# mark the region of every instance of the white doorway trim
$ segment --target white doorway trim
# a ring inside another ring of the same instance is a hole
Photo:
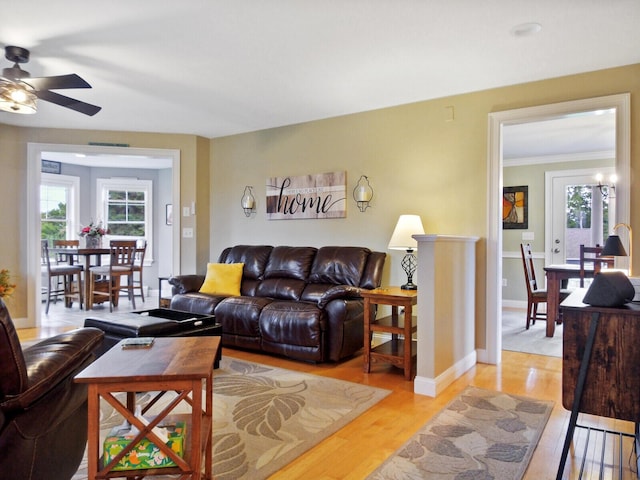
[[[616,185],[618,222],[629,223],[630,205],[630,93],[614,95],[499,112],[489,113],[488,140],[488,160],[487,177],[488,193],[487,206],[488,210],[487,221],[486,307],[485,312],[486,332],[485,343],[487,349],[478,353],[478,361],[494,364],[501,363],[502,337],[501,318],[502,292],[501,288],[502,268],[502,210],[501,195],[503,184],[502,165],[502,127],[506,125],[543,120],[573,113],[612,108],[616,108],[616,168],[620,182]]]
[[[113,155],[139,156],[152,158],[163,157],[172,158],[172,200],[174,205],[180,205],[180,151],[176,149],[165,149],[118,147],[95,145],[75,145],[27,143],[27,245],[30,252],[27,256],[28,287],[27,296],[28,327],[34,327],[40,324],[41,299],[40,250],[40,240],[39,236],[40,226],[40,200],[41,160],[43,152],[82,153],[89,155],[98,155],[102,154]],[[179,275],[180,269],[180,216],[174,216],[172,235],[173,246],[172,265],[172,272]]]

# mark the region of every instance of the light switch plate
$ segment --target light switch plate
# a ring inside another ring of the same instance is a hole
[[[188,207],[183,207],[183,214],[182,212],[183,217],[189,217],[191,213],[190,212],[190,208]]]
[[[535,240],[534,239],[534,232],[523,232],[522,235],[522,240],[531,241]]]

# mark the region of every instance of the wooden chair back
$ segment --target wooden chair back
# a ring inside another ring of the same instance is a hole
[[[594,247],[588,247],[582,244],[581,243],[580,248],[579,264],[580,266],[580,288],[584,287],[584,281],[586,274],[586,265],[592,265],[594,275],[600,271],[603,264],[610,268],[614,266],[614,257],[602,257],[601,254],[604,247],[597,245]]]
[[[144,264],[144,259],[146,254],[147,242],[146,240],[142,240],[137,242],[136,255],[135,253],[134,270],[137,271],[141,271]]]
[[[521,251],[527,289],[528,295],[531,295],[534,291],[538,290],[538,287],[536,279],[532,253],[530,244],[521,244]]]
[[[64,240],[58,239],[53,241],[52,247],[63,248],[79,248],[79,240]],[[57,264],[69,263],[69,255],[64,253],[56,253],[55,258]],[[73,257],[71,263],[76,263],[77,258]]]
[[[46,239],[42,239],[41,242],[41,266],[46,267],[48,264],[47,258],[49,254],[48,251],[49,241]]]
[[[134,263],[136,258],[137,242],[134,240],[112,240],[110,243],[110,249],[111,267],[119,267],[119,269],[126,268],[133,270]]]

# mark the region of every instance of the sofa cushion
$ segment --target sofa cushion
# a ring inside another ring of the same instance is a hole
[[[296,301],[300,300],[306,284],[303,280],[297,280],[285,278],[272,278],[261,281],[255,292],[256,296],[267,297],[284,300]]]
[[[273,249],[269,258],[264,275],[264,279],[277,278],[288,278],[306,281],[312,266],[317,249],[313,247],[300,247],[278,246]]]
[[[243,276],[243,282],[247,280],[258,280],[262,279],[268,261],[273,247],[264,245],[238,245],[224,250],[220,256],[219,263],[244,263]]]
[[[323,338],[326,327],[325,312],[313,304],[306,302],[275,301],[264,307],[259,321],[262,338],[262,347],[264,351],[312,361],[323,361],[325,355],[323,349],[324,343]]]
[[[250,337],[260,337],[259,318],[263,309],[273,301],[268,298],[239,296],[241,297],[228,297],[219,303],[215,310],[215,314],[216,322],[222,324],[223,333],[228,332],[232,332],[236,335]]]
[[[207,271],[204,282],[199,291],[199,292],[214,295],[225,295],[236,296],[240,295],[240,287],[242,278],[244,263],[209,263],[207,266]]]
[[[371,252],[368,258],[359,286],[366,289],[374,289],[380,287],[381,283],[383,269],[385,264],[386,254],[383,252]]]
[[[309,283],[325,283],[337,285],[342,285],[359,286],[360,280],[369,256],[371,250],[360,247],[347,247],[330,246],[326,247],[322,247],[317,251],[309,277]]]

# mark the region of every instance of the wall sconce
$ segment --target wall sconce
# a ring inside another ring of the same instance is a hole
[[[609,235],[601,252],[601,256],[628,256],[622,244],[618,235]],[[619,227],[624,227],[628,229],[629,233],[629,263],[628,276],[632,276],[632,229],[630,225],[625,223],[618,223],[612,228],[613,233]]]
[[[255,205],[256,201],[252,193],[252,186],[245,186],[244,193],[241,200],[241,205],[243,209],[245,216],[248,217],[253,213],[255,209]]]
[[[389,249],[400,250],[405,250],[406,254],[402,260],[401,264],[407,276],[407,283],[401,286],[401,289],[410,290],[417,290],[417,285],[412,282],[413,275],[417,267],[417,260],[414,252],[417,248],[417,242],[411,235],[424,234],[424,229],[419,215],[401,215],[397,223],[388,246]]]
[[[617,180],[617,176],[614,174],[611,175],[610,180],[610,184],[602,184],[603,178],[603,174],[598,173],[595,178],[598,183],[597,187],[599,190],[603,198],[607,199],[610,193],[613,194],[611,198],[615,197],[615,191],[616,187],[615,184]]]
[[[367,176],[361,175],[353,191],[353,197],[357,204],[359,210],[363,212],[370,207],[370,202],[373,196],[373,190],[370,184]]]

